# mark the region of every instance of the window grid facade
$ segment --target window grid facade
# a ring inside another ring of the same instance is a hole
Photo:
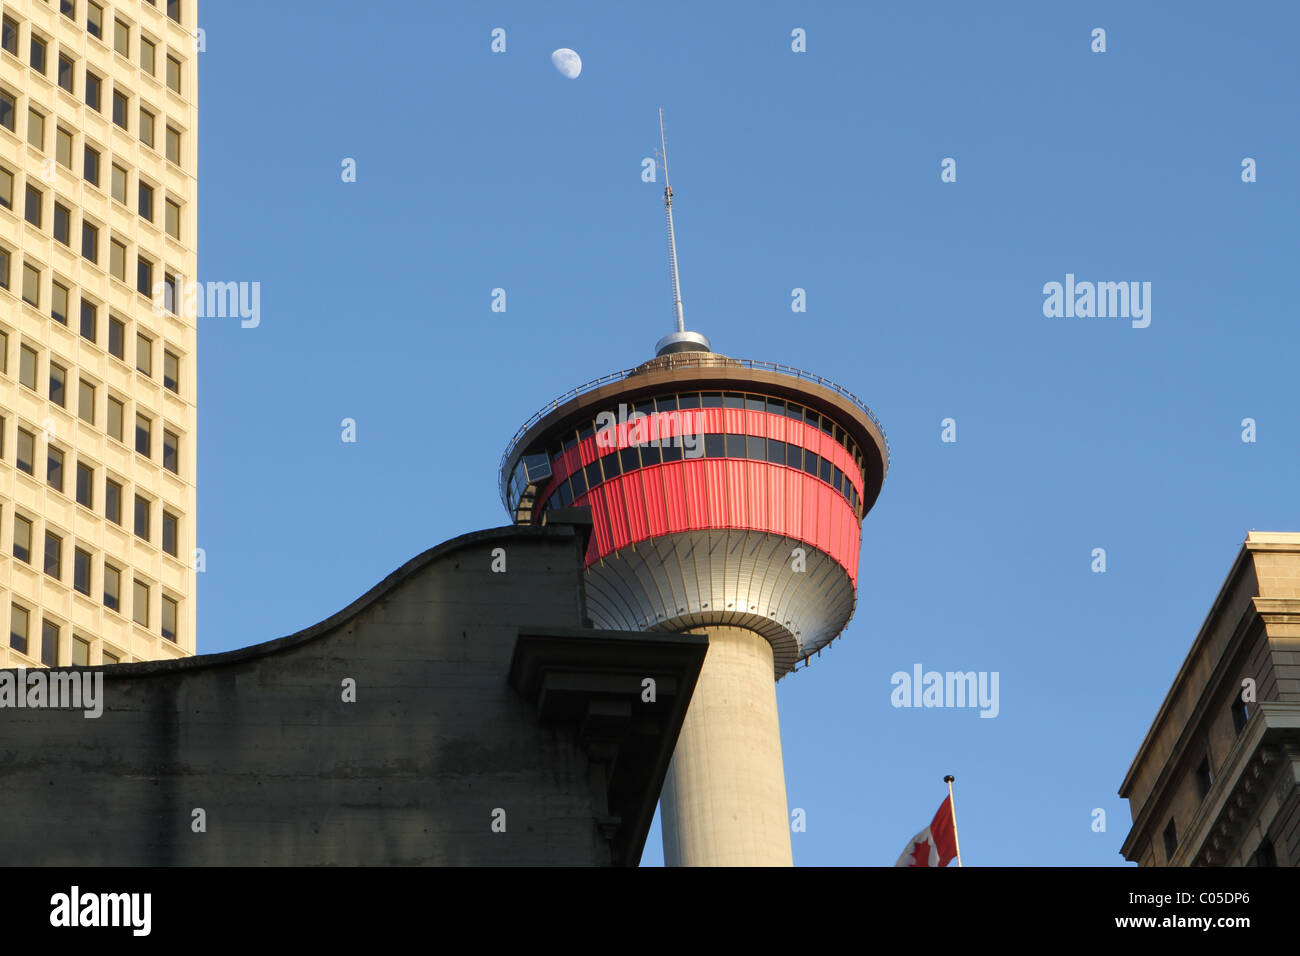
[[[11,642],[0,642],[0,667],[87,664],[183,656],[194,653],[195,318],[160,308],[162,289],[137,289],[130,262],[149,262],[153,279],[195,277],[196,103],[195,0],[36,2],[3,5],[4,45],[0,52],[0,613],[11,617]],[[131,346],[140,336],[152,344],[150,368],[139,372]],[[152,423],[147,455],[138,452],[132,426],[142,418]],[[137,536],[135,515],[125,513],[139,499],[148,504]],[[12,625],[21,619],[22,635],[15,640]]]

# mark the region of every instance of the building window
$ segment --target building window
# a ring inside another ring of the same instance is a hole
[[[1163,838],[1166,861],[1172,860],[1178,844],[1175,826],[1175,821],[1171,818],[1163,833]]]
[[[152,222],[154,214],[154,191],[153,187],[140,180],[138,191],[138,214],[145,219]]]
[[[181,208],[179,204],[169,198],[165,200],[165,230],[168,235],[175,239],[180,240],[181,236]]]
[[[18,47],[19,41],[18,37],[19,25],[15,19],[5,14],[0,25],[0,48],[14,56],[18,56]]]
[[[118,18],[115,22],[114,49],[117,53],[129,59],[130,57],[130,25]]]
[[[166,69],[166,81],[168,88],[179,94],[182,92],[181,87],[181,62],[174,56],[168,55]]]
[[[56,281],[52,285],[52,293],[50,313],[52,318],[62,324],[66,325],[69,306],[69,291],[67,287]]]
[[[7,374],[8,335],[4,331],[0,330],[0,373]],[[2,443],[4,433],[0,432],[0,443]],[[0,457],[2,457],[2,448],[0,448]]]
[[[120,360],[125,361],[125,322],[110,316],[109,321],[108,352]]]
[[[110,396],[107,403],[108,413],[107,431],[109,435],[120,442],[124,440],[123,436],[124,422],[124,403]]]
[[[135,498],[134,523],[134,531],[135,535],[147,541],[150,540],[150,502],[138,494]]]
[[[79,504],[93,510],[93,495],[94,473],[93,468],[79,461],[76,467],[76,499]]]
[[[182,20],[181,7],[181,0],[167,0],[167,16],[179,24]]]
[[[116,239],[110,239],[110,274],[115,278],[125,283],[126,279],[125,269],[126,251],[126,246]]]
[[[1231,709],[1234,729],[1234,733],[1239,734],[1245,727],[1249,718],[1249,708],[1245,701],[1244,702],[1239,695],[1235,698]]]
[[[16,95],[0,89],[0,124],[12,132],[16,132]]]
[[[46,63],[47,45],[45,41],[33,34],[31,38],[30,49],[30,66],[39,73],[45,75]]]
[[[138,333],[137,338],[136,362],[137,370],[148,376],[152,376],[152,340],[146,336]]]
[[[137,579],[134,581],[133,598],[133,621],[145,627],[149,626],[149,586]]]
[[[178,517],[164,509],[162,524],[162,547],[164,552],[174,557],[178,556]]]
[[[62,540],[59,535],[47,530],[45,536],[44,572],[57,580],[61,578],[61,552]]]
[[[14,178],[12,173],[6,169],[0,168],[0,205],[11,210],[13,207],[13,190]]]
[[[173,127],[168,126],[166,132],[166,140],[165,144],[166,158],[171,162],[177,165],[181,165],[181,133]]]
[[[60,0],[60,9],[62,14],[75,21],[76,17],[76,7],[75,0]]]
[[[85,640],[74,635],[72,638],[71,657],[71,666],[89,666],[90,643]]]
[[[178,309],[180,285],[179,279],[175,274],[165,273],[163,289],[163,304],[166,311],[173,315],[178,313]]]
[[[163,458],[163,464],[164,468],[178,475],[179,443],[179,436],[169,430],[164,429]]]
[[[92,342],[97,341],[97,306],[83,297],[80,304],[80,333],[82,337]]]
[[[66,391],[67,373],[65,368],[51,361],[49,367],[49,400],[61,408],[66,407]]]
[[[72,169],[73,141],[73,134],[61,127],[56,127],[56,161],[68,168]]]
[[[26,655],[28,644],[29,612],[15,603],[11,607],[11,631],[10,644],[11,648]]]
[[[145,415],[137,413],[136,420],[136,429],[135,448],[137,452],[147,458],[151,457],[151,420]]]
[[[103,665],[110,665],[119,663],[121,659],[120,655],[113,653],[106,649],[102,651]]]
[[[29,106],[28,111],[28,140],[30,144],[39,150],[44,151],[45,119],[43,114]]]
[[[128,130],[128,120],[129,98],[123,93],[114,89],[112,96],[112,117],[113,123],[124,130]]]
[[[121,484],[111,479],[106,479],[105,510],[105,517],[117,524],[121,525],[121,508],[123,489]]]
[[[83,166],[84,178],[93,185],[99,186],[100,178],[100,152],[87,145],[84,150],[84,162]]]
[[[112,198],[123,205],[127,205],[127,173],[124,168],[114,163],[111,168],[111,182],[110,186]]]
[[[31,559],[32,524],[28,519],[15,514],[14,525],[13,548],[13,555],[17,559],[30,564]]]
[[[95,386],[82,378],[78,385],[78,417],[90,424],[94,425],[95,417]]]
[[[43,192],[29,183],[26,188],[25,220],[38,228],[42,226],[43,212]]]
[[[70,245],[71,211],[60,203],[56,202],[54,206],[53,227],[53,234],[55,239],[65,245]]]
[[[10,288],[9,281],[9,272],[10,256],[8,250],[0,249],[0,286],[7,290]]]
[[[101,101],[102,81],[100,77],[88,70],[85,75],[85,101],[88,106],[97,112],[101,110]]]
[[[177,602],[164,594],[161,599],[161,632],[163,637],[172,641],[176,641],[178,608]]]
[[[103,579],[104,595],[103,600],[104,606],[115,611],[120,610],[120,571],[106,562],[104,566]]]
[[[61,450],[51,445],[47,445],[47,484],[61,493],[63,492],[64,454]]]
[[[93,263],[98,263],[98,248],[99,228],[83,220],[82,249],[82,256]]]
[[[153,279],[153,264],[143,257],[138,257],[137,274],[137,290],[140,294],[152,297]]]
[[[148,110],[142,107],[140,110],[140,120],[139,137],[142,143],[148,147],[153,148],[155,144],[154,136],[155,128],[155,115]]]
[[[59,87],[71,94],[75,95],[74,81],[75,65],[74,60],[60,53],[58,60],[58,69],[57,80]]]
[[[140,46],[140,61],[141,69],[146,73],[151,76],[155,75],[156,69],[156,45],[157,44],[141,35]]]
[[[36,308],[40,307],[40,270],[28,263],[24,263],[23,294],[24,301]]]
[[[1212,786],[1213,780],[1212,775],[1207,755],[1198,766],[1195,774],[1198,796],[1203,799],[1209,792]]]
[[[37,360],[37,352],[27,345],[20,345],[20,364],[19,377],[20,383],[36,392]]]
[[[41,662],[48,667],[57,667],[57,658],[59,631],[59,627],[48,620],[43,620]]]
[[[88,2],[87,23],[87,30],[90,35],[100,39],[103,39],[103,8],[98,4],[94,2]]]
[[[34,477],[35,443],[35,435],[25,429],[19,428],[17,432],[17,465],[18,469]]]
[[[178,356],[169,350],[164,350],[163,382],[165,387],[174,392],[179,393],[179,370],[180,360]]]
[[[75,590],[87,596],[91,595],[91,555],[82,549],[74,548],[74,572],[73,585]]]
[[[1271,839],[1265,838],[1252,856],[1248,865],[1255,867],[1277,867],[1278,863],[1274,845]]]

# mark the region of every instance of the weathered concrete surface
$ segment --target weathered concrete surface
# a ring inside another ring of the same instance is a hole
[[[697,629],[709,637],[709,651],[689,705],[662,793],[661,815],[665,864],[669,866],[792,866],[792,854],[773,666],[773,649],[766,639],[753,632],[739,627],[717,626]]]
[[[104,672],[105,713],[97,720],[69,711],[0,708],[0,770],[6,806],[0,818],[0,862],[7,864],[89,865],[610,864],[610,846],[594,822],[607,810],[592,779],[601,779],[569,727],[539,724],[537,712],[506,681],[519,628],[578,628],[583,624],[581,534],[570,526],[489,529],[447,542],[411,561],[341,613],[297,635],[223,655],[85,669]],[[506,572],[491,571],[495,548],[505,550]],[[342,701],[346,678],[356,680],[356,703]],[[195,809],[206,813],[206,832],[193,832]],[[505,832],[493,832],[494,810],[504,810]]]

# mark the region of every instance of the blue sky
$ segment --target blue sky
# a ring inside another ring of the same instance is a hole
[[[199,320],[199,543],[208,554],[199,586],[199,651],[211,653],[287,635],[337,611],[418,552],[464,532],[506,523],[495,476],[503,446],[530,413],[572,386],[647,359],[671,320],[659,184],[641,182],[641,162],[658,145],[657,107],[666,109],[686,322],[728,355],[788,363],[829,377],[866,400],[884,423],[894,455],[882,495],[864,524],[859,611],[841,639],[811,667],[778,684],[789,806],[806,811],[807,831],[792,836],[797,865],[890,865],[945,797],[943,774],[955,773],[962,852],[968,865],[1117,865],[1130,814],[1116,790],[1248,529],[1299,530],[1300,427],[1295,384],[1296,65],[1297,6],[1080,4],[579,3],[392,4],[371,20],[354,3],[274,4],[207,0],[200,80],[200,280],[261,282],[261,321]],[[891,707],[891,673],[928,669],[999,672],[1000,713]],[[1043,286],[1070,273],[1080,281],[1151,282],[1151,325],[1139,329],[1123,318],[1045,318]],[[577,80],[561,78],[549,61],[556,47],[576,49],[585,64]],[[450,429],[446,416],[470,409],[474,427]],[[642,862],[662,863],[657,824]],[[506,289],[507,312],[491,312],[491,289]],[[342,419],[356,419],[357,443],[341,442]],[[1242,158],[1256,160],[1258,182],[1242,183]],[[1106,53],[1090,52],[1093,28],[1106,29]],[[806,289],[807,312],[790,311],[793,288]],[[956,419],[957,442],[941,442],[942,419]],[[944,158],[956,159],[957,182],[940,182]],[[1245,417],[1257,420],[1257,442],[1240,440]],[[496,27],[506,30],[506,53],[489,51]],[[1107,811],[1107,831],[1092,832],[1092,809]],[[343,159],[356,159],[357,182],[342,182]],[[806,30],[806,53],[791,51],[793,29]],[[1096,547],[1106,549],[1106,573],[1091,572]]]

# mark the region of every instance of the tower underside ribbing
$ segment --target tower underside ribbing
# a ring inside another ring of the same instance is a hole
[[[771,644],[774,677],[779,678],[793,669],[796,662],[819,649],[839,633],[854,610],[855,588],[844,568],[826,553],[783,535],[743,529],[711,529],[661,536],[624,549],[589,566],[587,573],[588,610],[595,626],[608,629],[685,631],[699,627],[739,627],[755,633]]]

